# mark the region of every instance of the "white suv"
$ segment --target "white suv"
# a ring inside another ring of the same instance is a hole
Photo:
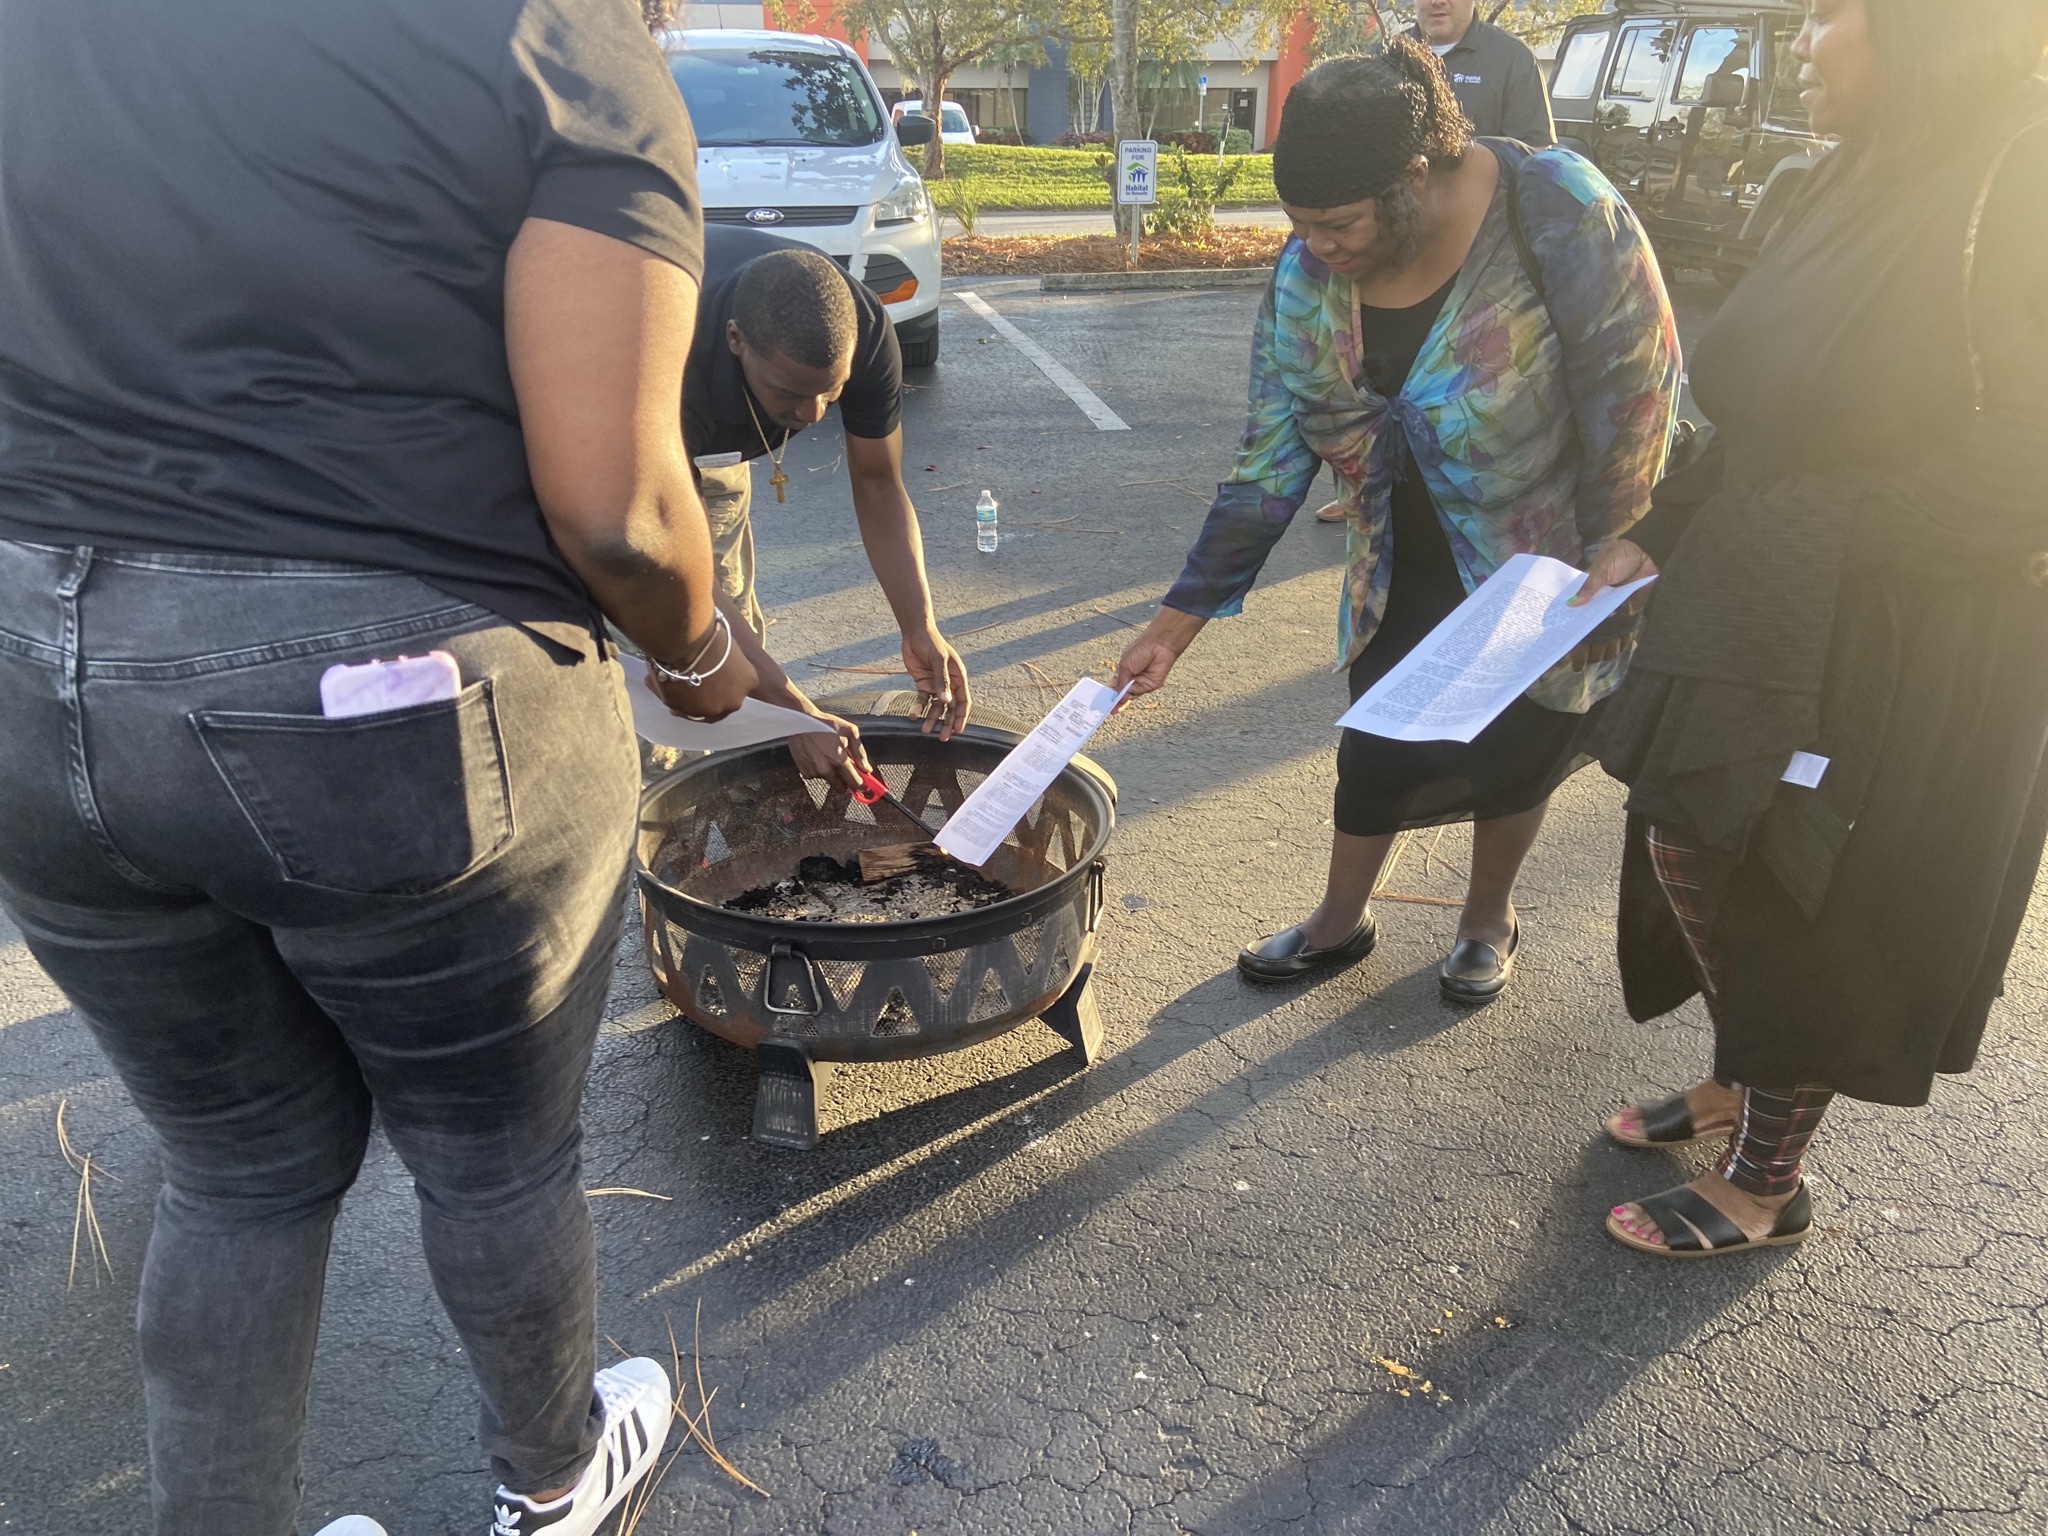
[[[661,39],[670,70],[689,109],[699,144],[698,179],[707,223],[747,224],[809,243],[840,263],[882,300],[895,325],[906,366],[929,366],[937,361],[940,284],[939,232],[923,181],[901,153],[904,142],[925,142],[933,129],[927,118],[894,125],[864,64],[846,44],[826,37],[777,32],[723,29],[668,32]]]

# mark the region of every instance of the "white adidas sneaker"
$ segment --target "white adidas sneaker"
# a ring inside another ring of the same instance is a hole
[[[350,1515],[337,1520],[322,1528],[316,1536],[388,1536],[386,1529],[379,1523],[371,1518],[359,1515]]]
[[[667,1437],[674,1409],[669,1380],[661,1365],[650,1359],[634,1357],[596,1373],[595,1387],[605,1412],[605,1426],[594,1457],[573,1489],[556,1500],[539,1504],[500,1486],[494,1498],[494,1521],[488,1536],[592,1536],[613,1510],[653,1468]]]

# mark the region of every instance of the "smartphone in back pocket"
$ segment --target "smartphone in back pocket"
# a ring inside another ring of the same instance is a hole
[[[457,698],[461,691],[460,669],[452,655],[438,650],[419,655],[375,660],[366,663],[329,666],[320,683],[322,714],[329,718],[347,718]]]

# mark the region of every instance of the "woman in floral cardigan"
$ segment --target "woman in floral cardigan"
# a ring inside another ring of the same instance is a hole
[[[1643,515],[1666,458],[1681,374],[1675,326],[1655,258],[1627,205],[1591,165],[1569,151],[1474,139],[1435,57],[1405,38],[1369,56],[1330,60],[1290,92],[1275,153],[1274,179],[1294,225],[1254,331],[1248,427],[1182,575],[1118,669],[1137,695],[1157,689],[1208,619],[1234,614],[1325,463],[1332,467],[1350,523],[1336,650],[1355,698],[1396,664],[1460,601],[1518,551],[1586,562]],[[1629,642],[1596,635],[1596,645],[1550,672],[1471,743],[1409,743],[1344,732],[1329,879],[1322,901],[1302,923],[1246,946],[1238,965],[1251,980],[1283,981],[1358,961],[1376,941],[1368,899],[1395,836],[1408,829],[1475,820],[1471,884],[1440,986],[1453,1001],[1485,1001],[1507,985],[1520,935],[1511,892],[1555,786],[1586,759],[1579,747],[1589,712],[1620,683]]]

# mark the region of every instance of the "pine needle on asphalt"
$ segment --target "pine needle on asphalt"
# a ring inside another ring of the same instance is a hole
[[[99,1269],[104,1266],[108,1280],[114,1279],[114,1270],[96,1211],[92,1189],[93,1177],[119,1180],[95,1164],[90,1155],[79,1151],[71,1140],[64,1122],[69,1100],[61,1100],[56,1110],[55,1133],[60,1153],[79,1178],[74,1215],[74,1224],[66,1289],[74,1288],[81,1241],[87,1247],[87,1261],[96,1286],[99,1282]]]
[[[700,1406],[694,1416],[688,1409],[688,1387],[683,1378],[680,1349],[671,1320],[667,1320],[672,1362],[671,1380],[676,1384],[671,1413],[684,1427],[687,1441],[694,1441],[719,1468],[741,1485],[767,1499],[772,1496],[748,1478],[717,1450],[710,1426],[710,1405],[720,1388],[705,1392],[701,1364],[701,1298],[696,1308],[696,1333],[693,1339],[694,1375]],[[658,1489],[684,1448],[680,1443],[654,1474],[639,1484],[622,1504],[618,1528],[619,1536],[634,1536]],[[626,1351],[614,1341],[610,1341],[623,1355]]]

